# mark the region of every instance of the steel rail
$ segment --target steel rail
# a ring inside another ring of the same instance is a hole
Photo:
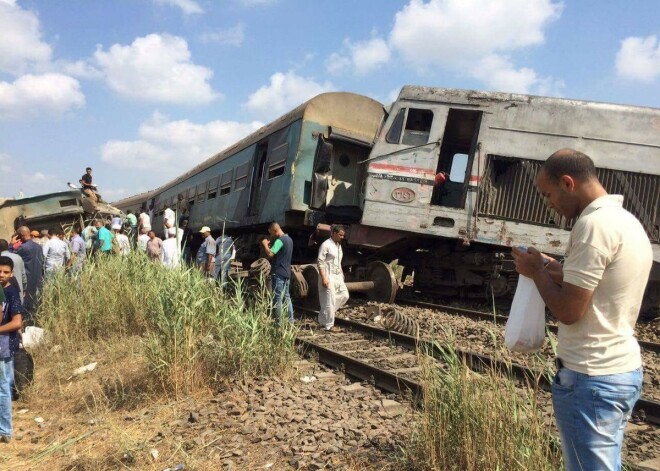
[[[412,380],[404,378],[377,367],[371,365],[305,339],[296,338],[295,342],[303,351],[303,353],[315,352],[318,356],[319,362],[323,363],[336,369],[342,370],[346,375],[365,381],[373,381],[375,386],[386,391],[406,397],[410,395],[414,402],[422,401],[423,393],[423,388],[421,384]]]
[[[545,391],[551,392],[551,380],[546,375],[514,362],[506,362],[484,355],[458,349],[454,349],[457,355],[473,370],[482,371],[489,369],[494,369],[512,374],[520,380],[529,384],[537,384]],[[335,317],[335,325],[391,341],[413,351],[421,350],[439,361],[443,360],[444,353],[441,347],[436,343],[396,332],[383,329],[356,321],[340,317]],[[635,403],[634,412],[644,417],[646,421],[655,425],[660,425],[660,402],[642,397]],[[312,313],[319,313],[314,310],[296,307],[297,310]],[[368,365],[371,368],[377,369]]]
[[[493,321],[499,324],[506,324],[509,317],[486,312],[437,304],[407,299],[396,299],[394,302],[412,306],[423,307],[441,310],[445,312],[458,314],[467,317],[478,320],[486,320]],[[660,344],[658,343],[641,340],[638,339],[638,343],[642,349],[653,353],[660,354]],[[546,323],[546,328],[550,331],[556,334],[559,328],[555,325]]]

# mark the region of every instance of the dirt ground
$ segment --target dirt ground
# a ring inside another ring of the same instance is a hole
[[[315,363],[300,360],[291,378],[285,381],[263,378],[247,383],[237,381],[228,383],[223,390],[175,399],[150,394],[150,386],[140,382],[145,367],[138,352],[128,351],[103,358],[80,358],[75,367],[97,361],[95,370],[73,376],[73,366],[43,371],[37,366],[37,385],[50,384],[56,387],[33,387],[23,399],[14,402],[14,422],[15,436],[11,443],[0,445],[0,466],[6,469],[41,470],[94,470],[113,469],[168,470],[260,470],[318,469],[349,470],[400,470],[400,445],[410,433],[411,409],[367,384],[350,383],[341,373],[331,372]]]

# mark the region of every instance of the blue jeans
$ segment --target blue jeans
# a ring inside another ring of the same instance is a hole
[[[13,362],[11,357],[6,358],[0,358],[0,436],[12,437],[12,396],[11,385],[13,378]]]
[[[271,310],[271,315],[275,320],[276,325],[279,325],[282,317],[282,308],[284,304],[288,312],[288,322],[293,323],[294,321],[293,308],[290,297],[289,291],[290,279],[273,274],[271,276],[273,295],[273,306]]]
[[[627,373],[597,376],[591,376],[573,371],[562,367],[555,377],[552,387],[553,406],[561,440],[564,463],[566,471],[612,471],[621,469],[621,453],[624,431],[635,403],[640,396],[643,379],[642,368]]]

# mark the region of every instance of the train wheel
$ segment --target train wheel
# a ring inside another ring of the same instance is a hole
[[[376,261],[368,263],[368,280],[374,281],[374,287],[365,293],[370,300],[385,303],[390,303],[394,302],[397,293],[398,285],[394,272],[388,264],[380,261]]]
[[[302,275],[307,284],[307,295],[303,300],[303,305],[308,308],[318,310],[320,307],[318,288],[319,273],[318,268],[315,264],[305,265],[302,271]]]

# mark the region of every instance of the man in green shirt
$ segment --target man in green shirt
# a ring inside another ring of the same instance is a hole
[[[129,233],[128,235],[129,239],[133,242],[135,242],[135,238],[137,237],[137,218],[130,209],[127,211],[126,220],[130,227]]]

